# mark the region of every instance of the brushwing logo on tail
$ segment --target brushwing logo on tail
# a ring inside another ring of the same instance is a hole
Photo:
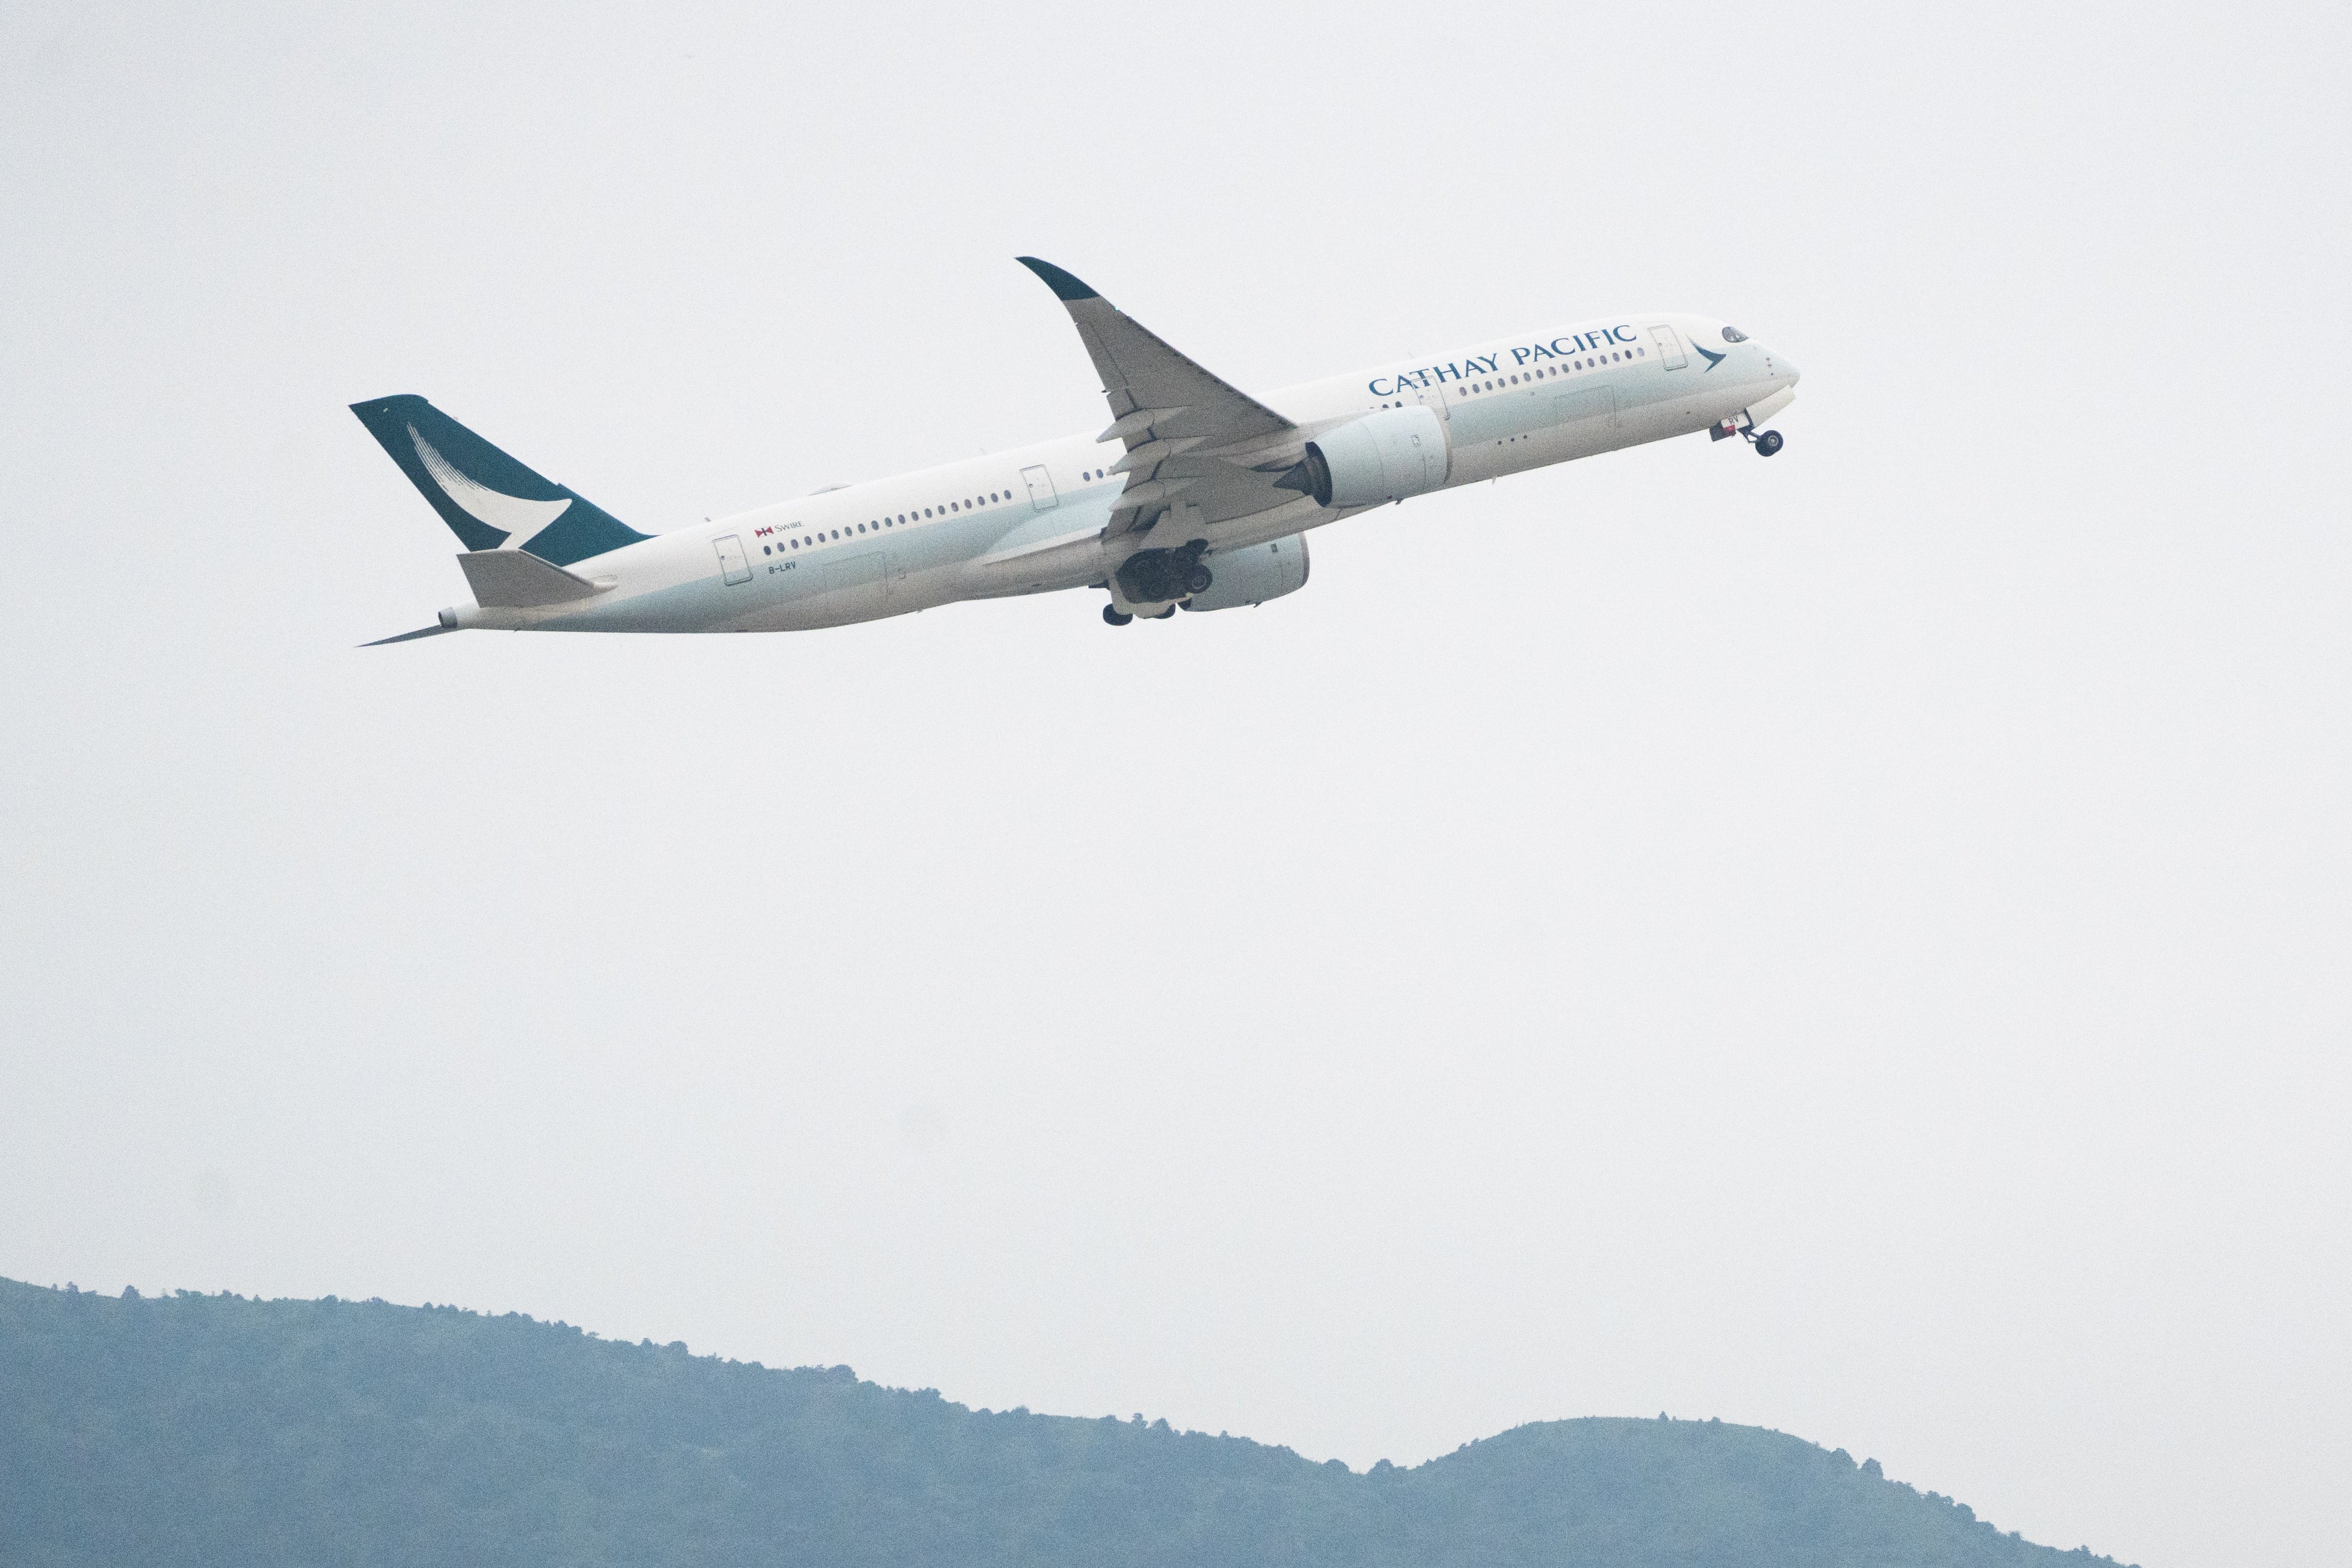
[[[406,430],[424,466],[452,501],[479,521],[508,535],[497,548],[503,550],[518,549],[565,512],[572,503],[569,498],[538,501],[491,490],[461,471],[422,437],[412,424]]]

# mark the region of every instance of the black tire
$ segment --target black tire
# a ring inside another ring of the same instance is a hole
[[[1151,618],[1161,619],[1171,618],[1176,612],[1176,605],[1171,603]]]
[[[1118,610],[1116,605],[1107,604],[1103,608],[1103,618],[1107,624],[1115,626],[1121,626],[1130,624],[1134,617],[1131,614],[1124,613]]]
[[[1756,441],[1756,450],[1759,456],[1768,458],[1778,453],[1785,443],[1780,432],[1769,430],[1759,435]]]
[[[1189,594],[1197,595],[1206,592],[1213,582],[1213,574],[1205,566],[1194,564],[1188,574],[1184,584]]]

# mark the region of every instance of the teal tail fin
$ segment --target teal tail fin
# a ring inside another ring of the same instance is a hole
[[[569,489],[541,476],[436,409],[420,395],[394,395],[350,405],[358,418],[470,552],[518,548],[562,567],[647,538]]]

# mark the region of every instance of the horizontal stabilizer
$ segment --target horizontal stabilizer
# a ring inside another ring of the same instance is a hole
[[[426,637],[457,630],[462,628],[453,624],[443,623],[376,640],[359,646],[365,647],[383,646]]]
[[[533,554],[518,550],[466,552],[457,557],[478,604],[486,607],[537,607],[590,598],[604,591],[595,584]]]

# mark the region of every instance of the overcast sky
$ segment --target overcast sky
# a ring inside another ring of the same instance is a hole
[[[2347,26],[2337,7],[1115,6],[742,8],[64,6],[0,10],[0,1274],[43,1282],[462,1303],[1048,1412],[1155,1415],[1365,1464],[1417,1461],[1522,1421],[1590,1414],[1720,1415],[1843,1447],[2034,1539],[2168,1568],[2333,1562],[2352,1522],[2352,557],[2345,499]],[[344,406],[413,392],[646,530],[1104,423],[1080,342],[1017,253],[1048,257],[1246,389],[1601,313],[1675,308],[1729,319],[1804,370],[1779,458],[1689,437],[1422,500],[1314,534],[1312,584],[1261,609],[1106,629],[1093,593],[969,605],[837,631],[725,639],[465,636],[355,651],[466,597],[451,537]]]

